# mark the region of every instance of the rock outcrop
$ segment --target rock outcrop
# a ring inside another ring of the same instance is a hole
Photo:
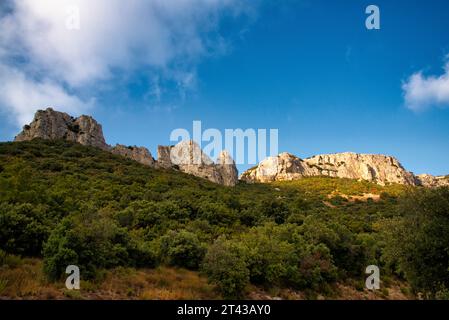
[[[74,118],[65,113],[55,111],[51,108],[44,110],[39,110],[35,115],[34,119],[29,125],[25,125],[22,132],[15,137],[15,141],[25,141],[37,138],[48,139],[52,140],[61,139],[99,148],[105,150],[109,150],[109,147],[106,143],[103,135],[102,126],[89,116],[83,115],[77,118]]]
[[[118,144],[110,150],[114,154],[120,155],[127,158],[131,159],[145,165],[153,167],[155,165],[155,161],[148,149],[144,147],[130,146],[126,146]]]
[[[423,174],[416,176],[419,185],[426,187],[430,187],[432,188],[436,187],[449,186],[449,175],[443,176],[435,176],[427,174]]]
[[[406,171],[396,158],[390,156],[365,154],[347,153],[340,153],[336,154],[319,155],[304,160],[308,165],[317,169],[320,175],[335,177],[363,180],[377,183],[382,185],[394,183],[409,185],[416,185],[416,177],[410,172]]]
[[[157,150],[158,155],[156,165],[157,166],[155,167],[168,169],[173,167],[173,165],[170,158],[171,148],[172,150],[173,146],[158,146],[158,152]]]
[[[159,146],[158,151],[158,161],[155,160],[147,148],[134,146],[126,146],[118,144],[114,147],[109,146],[105,141],[101,125],[95,121],[92,117],[84,115],[77,118],[72,117],[65,113],[56,111],[51,108],[44,110],[39,110],[35,115],[34,119],[29,125],[25,125],[22,132],[15,137],[15,141],[26,141],[38,138],[52,140],[60,139],[79,143],[83,145],[96,147],[133,160],[147,166],[159,168],[172,168],[190,174],[207,179],[216,183],[228,186],[234,186],[238,181],[238,175],[236,167],[230,156],[225,152],[221,153],[216,164],[206,155],[203,152],[197,144],[190,141],[184,141],[175,146]]]
[[[219,156],[216,164],[203,152],[198,144],[191,140],[187,141],[183,141],[174,146],[158,146],[158,158],[156,167],[165,168],[171,168],[206,179],[215,183],[227,186],[235,186],[238,181],[238,173],[234,162],[230,156],[226,151],[222,151]]]
[[[288,153],[283,153],[275,157],[268,158],[255,167],[250,169],[242,174],[241,179],[250,182],[268,182],[275,181],[294,180],[310,176],[326,176],[370,181],[383,185],[391,183],[396,183],[408,185],[417,185],[417,179],[412,173],[405,170],[397,159],[389,156],[349,153],[341,153],[315,156],[304,160]]]
[[[235,163],[231,156],[228,152],[224,150],[220,153],[218,157],[216,166],[217,170],[220,174],[222,179],[222,184],[229,186],[235,186],[238,182],[238,171],[236,167]]]
[[[241,175],[240,179],[249,182],[260,182],[264,183],[276,181],[284,181],[295,180],[309,176],[320,175],[317,169],[309,166],[301,159],[289,153],[282,153],[277,156],[269,157],[259,163],[259,165],[248,170]]]
[[[235,163],[228,152],[222,150],[215,164],[194,141],[183,141],[175,146],[159,146],[157,162],[147,148],[142,147],[118,145],[111,147],[105,142],[101,125],[93,118],[85,115],[75,118],[67,114],[49,108],[45,110],[38,110],[31,124],[23,126],[23,131],[15,137],[15,141],[25,141],[37,138],[54,140],[61,139],[99,148],[130,159],[151,167],[177,170],[203,178],[222,185],[233,186],[238,183],[238,173]],[[304,177],[317,176],[326,176],[370,181],[383,185],[393,183],[431,187],[449,186],[449,176],[434,176],[426,174],[416,176],[412,173],[404,169],[397,159],[391,156],[349,153],[319,155],[305,159],[299,158],[289,153],[282,153],[277,156],[267,158],[254,167],[243,173],[240,178],[249,183],[260,182],[264,183],[276,181],[296,180]]]

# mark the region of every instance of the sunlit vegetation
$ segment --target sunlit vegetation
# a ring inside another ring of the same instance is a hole
[[[414,292],[423,292],[426,297],[445,297],[448,285],[449,249],[449,191],[445,189],[423,192],[397,185],[384,186],[352,180],[320,177],[306,178],[297,181],[268,184],[240,184],[233,188],[216,185],[205,180],[171,170],[156,170],[97,149],[61,141],[34,140],[30,142],[0,144],[0,263],[0,295],[13,296],[11,264],[24,264],[35,273],[38,268],[43,276],[39,283],[59,284],[64,279],[66,266],[72,264],[80,266],[83,281],[96,289],[87,297],[95,298],[94,291],[111,282],[124,290],[117,274],[124,271],[130,279],[145,277],[140,270],[157,273],[161,270],[191,270],[181,293],[174,291],[173,284],[152,287],[143,293],[130,285],[130,296],[137,298],[245,298],[251,286],[272,290],[292,290],[331,294],[337,283],[364,283],[366,265],[374,264],[381,267],[384,282],[396,279],[409,282]],[[31,286],[29,294],[39,289]]]

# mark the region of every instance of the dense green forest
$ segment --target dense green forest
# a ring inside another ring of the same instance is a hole
[[[225,187],[173,170],[156,170],[101,150],[63,141],[34,140],[30,142],[0,143],[0,266],[8,255],[43,258],[43,272],[50,281],[57,281],[64,277],[66,266],[73,264],[80,266],[82,277],[93,279],[101,276],[102,271],[119,266],[138,268],[154,268],[158,266],[173,266],[197,271],[206,276],[225,298],[242,298],[246,287],[251,284],[263,287],[276,287],[323,292],[329,291],[334,282],[354,280],[363,287],[366,266],[373,264],[380,267],[383,281],[390,278],[401,279],[409,284],[414,292],[428,298],[447,298],[449,285],[449,190],[445,188],[436,189],[410,188],[398,185],[383,186],[345,179],[316,177],[289,182],[266,184],[239,184],[235,187]]]

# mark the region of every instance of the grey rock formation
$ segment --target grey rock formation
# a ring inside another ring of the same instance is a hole
[[[289,180],[294,180],[310,176],[326,176],[370,181],[383,185],[391,183],[396,183],[408,185],[417,185],[417,178],[410,172],[406,171],[398,161],[394,158],[389,156],[349,153],[341,153],[315,156],[304,160],[288,153],[283,153],[275,157],[268,158],[255,167],[250,169],[242,174],[241,179],[248,182],[265,182]]]
[[[218,163],[216,164],[202,151],[198,144],[190,140],[188,141],[183,141],[174,146],[158,146],[158,158],[156,166],[162,168],[174,168],[186,173],[194,175],[211,181],[215,183],[227,186],[234,186],[238,181],[238,173],[234,162],[227,152],[223,151],[218,158]]]
[[[436,187],[449,186],[449,175],[443,176],[435,176],[427,174],[423,174],[416,176],[419,185],[426,187],[432,187],[430,188]]]
[[[238,182],[238,172],[234,161],[229,153],[225,150],[219,154],[217,161],[216,167],[222,178],[222,184],[228,186],[235,186]]]
[[[38,138],[52,140],[61,139],[79,143],[83,145],[96,147],[136,161],[147,166],[159,168],[170,168],[179,170],[183,172],[207,179],[213,182],[229,186],[234,186],[238,181],[237,169],[234,163],[228,154],[224,152],[220,155],[218,164],[214,164],[212,160],[203,153],[199,146],[191,141],[184,141],[174,146],[159,146],[158,151],[158,160],[156,162],[147,148],[133,146],[129,147],[119,144],[112,148],[106,144],[103,134],[101,125],[95,121],[92,117],[84,115],[77,118],[73,118],[68,114],[56,111],[51,108],[45,110],[39,110],[35,115],[34,119],[29,125],[25,125],[22,132],[15,137],[15,141],[26,141]]]
[[[276,181],[285,181],[301,179],[302,177],[319,175],[319,171],[315,168],[307,165],[303,160],[289,153],[282,153],[277,156],[270,157],[260,162],[259,165],[248,170],[241,175],[240,179],[249,182],[260,182],[264,183]]]
[[[74,118],[67,114],[48,108],[36,113],[34,119],[29,125],[25,125],[22,132],[15,137],[15,141],[25,141],[37,138],[54,140],[61,139],[99,148],[131,159],[148,166],[159,168],[171,168],[206,179],[216,183],[228,186],[235,186],[238,181],[238,174],[234,161],[226,151],[221,152],[215,164],[194,141],[183,141],[175,146],[158,146],[158,158],[156,162],[147,148],[142,147],[117,145],[112,148],[106,144],[101,125],[91,117],[84,115]],[[305,159],[301,159],[289,153],[284,153],[265,159],[255,167],[248,170],[242,174],[241,179],[249,183],[294,180],[310,176],[326,176],[370,181],[383,185],[393,183],[431,187],[449,186],[449,176],[434,176],[425,174],[416,176],[404,169],[397,159],[391,156],[348,153],[343,153],[320,155]]]
[[[365,154],[347,153],[339,153],[337,154],[319,155],[304,160],[308,165],[318,169],[320,175],[324,175],[334,177],[346,178],[370,181],[383,185],[393,183],[408,185],[416,185],[416,177],[410,172],[406,171],[396,158],[390,156]]]
[[[37,138],[48,139],[52,140],[59,139],[63,139],[68,141],[77,142],[81,144],[100,148],[107,151],[109,148],[105,141],[101,125],[95,121],[92,117],[83,115],[77,118],[74,118],[65,113],[55,111],[51,108],[47,108],[46,110],[39,110],[35,115],[34,119],[29,125],[25,125],[22,132],[15,137],[15,141],[25,141]]]
[[[144,147],[130,146],[126,146],[118,144],[110,150],[114,154],[120,155],[127,158],[131,159],[145,165],[153,167],[155,165],[155,161],[148,149]]]
[[[155,167],[168,169],[173,167],[173,165],[170,158],[171,148],[172,150],[173,146],[158,146],[158,152],[157,150],[158,155],[156,165],[157,166]]]

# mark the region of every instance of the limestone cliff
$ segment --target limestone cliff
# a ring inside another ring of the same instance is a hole
[[[423,186],[426,187],[434,187],[449,186],[449,175],[443,176],[435,176],[427,174],[422,174],[417,176],[418,184]]]
[[[120,155],[138,162],[145,165],[153,167],[155,165],[155,161],[148,149],[144,147],[128,146],[117,144],[116,146],[111,149],[111,152],[115,154]]]
[[[65,113],[55,111],[51,108],[44,110],[39,110],[35,115],[34,119],[29,125],[25,125],[22,132],[15,137],[15,141],[22,141],[31,140],[35,138],[50,139],[50,140],[61,139],[79,143],[85,145],[97,147],[108,151],[109,147],[106,143],[103,135],[102,126],[93,119],[92,117],[83,115],[77,118],[74,118]]]
[[[336,154],[320,155],[309,158],[305,160],[308,165],[317,169],[320,175],[335,177],[363,180],[377,183],[383,185],[393,183],[408,185],[416,185],[416,177],[410,172],[406,171],[396,158],[390,156],[365,154],[347,153],[338,153]]]
[[[275,157],[268,158],[255,167],[242,174],[241,179],[250,182],[264,182],[290,180],[294,180],[310,176],[326,176],[370,181],[383,185],[391,183],[396,183],[408,185],[417,185],[417,178],[410,172],[406,171],[398,161],[394,158],[389,156],[349,153],[342,153],[322,155],[318,155],[304,160],[288,153],[283,153]]]
[[[25,141],[37,138],[53,140],[60,139],[79,143],[83,145],[96,147],[133,160],[145,165],[158,168],[173,168],[199,177],[204,178],[216,183],[228,186],[234,186],[238,181],[238,174],[235,164],[227,152],[221,152],[216,165],[207,155],[206,156],[197,144],[190,141],[182,141],[178,145],[165,147],[159,145],[158,152],[158,161],[155,161],[148,149],[143,147],[131,146],[126,146],[118,144],[114,147],[107,145],[104,138],[101,125],[95,121],[92,117],[84,115],[74,118],[65,113],[56,111],[51,108],[44,110],[39,110],[35,115],[34,119],[29,125],[25,125],[22,132],[16,136],[15,141]]]
[[[277,181],[283,181],[294,180],[309,176],[320,175],[317,169],[308,165],[301,159],[289,153],[282,153],[277,156],[270,157],[260,162],[259,165],[246,171],[241,175],[240,179],[249,182],[261,182],[263,183]]]
[[[221,152],[218,158],[217,165],[203,152],[198,144],[190,140],[188,141],[182,141],[174,146],[158,146],[158,159],[156,165],[157,167],[166,168],[172,168],[177,169],[183,172],[197,176],[225,186],[235,186],[238,181],[238,173],[234,162],[230,156],[226,151]]]
[[[143,147],[117,145],[113,148],[106,144],[101,125],[93,118],[85,115],[75,118],[67,114],[49,108],[45,110],[38,110],[31,124],[23,126],[23,131],[15,137],[15,141],[24,141],[38,138],[54,140],[61,139],[99,148],[131,159],[151,167],[174,169],[203,178],[222,185],[233,186],[238,183],[238,174],[236,166],[230,155],[225,151],[221,152],[215,164],[194,141],[183,141],[175,146],[159,146],[157,162],[148,150]],[[255,167],[248,170],[241,175],[241,180],[248,182],[265,182],[293,180],[311,176],[326,176],[370,181],[383,185],[393,183],[430,187],[449,186],[449,176],[434,176],[425,174],[416,176],[412,173],[404,169],[397,159],[391,156],[350,153],[342,153],[319,155],[305,159],[299,158],[289,153],[284,153],[265,159]]]
[[[234,161],[231,156],[228,152],[224,150],[219,155],[217,160],[216,169],[220,173],[221,179],[222,184],[228,186],[233,186],[237,184],[238,180],[238,172]]]

